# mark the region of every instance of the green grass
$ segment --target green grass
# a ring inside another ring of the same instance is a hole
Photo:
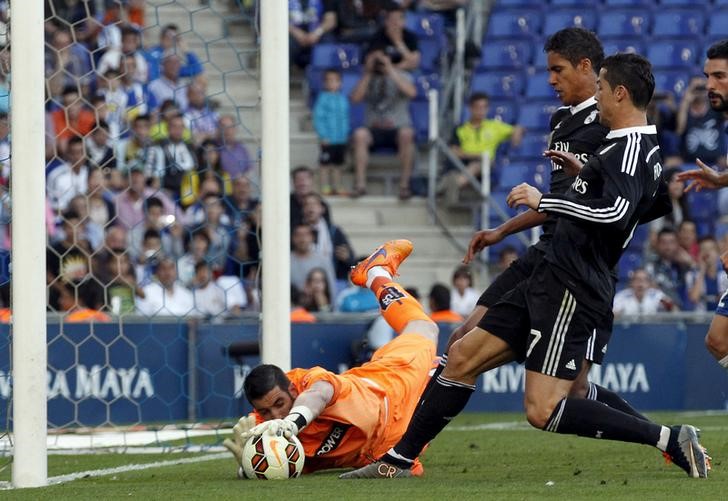
[[[43,489],[0,491],[0,498],[25,499],[113,499],[139,497],[150,499],[247,499],[256,500],[307,499],[317,500],[380,499],[452,500],[473,499],[547,499],[578,500],[582,499],[697,500],[725,499],[728,494],[728,477],[722,459],[728,457],[728,415],[698,416],[660,413],[651,415],[653,419],[668,424],[691,422],[702,429],[702,441],[715,460],[709,480],[689,479],[677,466],[665,465],[658,451],[650,447],[551,434],[527,428],[521,414],[465,414],[452,423],[451,427],[467,426],[495,422],[521,422],[524,426],[505,430],[445,431],[436,439],[423,457],[427,475],[423,478],[392,481],[340,481],[335,472],[322,472],[286,482],[242,481],[235,479],[233,460],[219,460],[83,479]],[[104,455],[84,456],[49,456],[49,476],[122,465],[174,459],[183,455]],[[0,476],[4,481],[9,478],[7,469]]]

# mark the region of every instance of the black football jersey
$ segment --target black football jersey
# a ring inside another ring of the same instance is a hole
[[[572,113],[572,107],[561,107],[552,115],[550,124],[551,132],[549,142],[549,149],[573,153],[584,164],[603,141],[609,129],[600,124],[596,102],[593,97],[576,107],[576,112]],[[574,177],[566,174],[561,166],[552,161],[549,189],[551,193],[565,193],[573,183]],[[542,226],[543,232],[539,241],[535,246],[544,252],[556,226],[556,218],[550,214]]]
[[[609,272],[615,267],[641,219],[648,219],[662,182],[662,161],[654,125],[613,130],[585,165],[566,193],[551,193],[543,195],[538,207],[538,212],[546,212],[557,216],[557,224],[545,257],[548,263],[562,272],[568,286],[576,296],[604,313],[611,307],[615,284]]]

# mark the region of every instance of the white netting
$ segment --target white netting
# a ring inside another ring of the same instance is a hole
[[[221,421],[241,412],[231,389],[239,384],[225,350],[233,340],[257,337],[259,232],[259,128],[258,39],[254,2],[245,0],[112,0],[47,0],[45,10],[47,255],[49,429],[59,431],[89,427],[119,428],[152,422]],[[11,397],[9,328],[10,247],[9,158],[9,5],[0,1],[0,286],[1,315],[0,376],[1,422],[11,429],[9,404]]]

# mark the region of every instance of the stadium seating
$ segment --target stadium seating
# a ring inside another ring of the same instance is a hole
[[[445,24],[444,19],[441,15],[433,13],[411,12],[407,12],[406,16],[405,25],[406,29],[413,32],[419,38],[442,38]]]
[[[548,81],[548,71],[538,71],[533,74],[529,75],[529,79],[526,88],[525,97],[532,99],[552,99],[556,97],[555,91]]]
[[[428,138],[429,116],[429,104],[427,100],[416,99],[410,102],[409,108],[415,133],[415,139],[418,144],[423,144],[427,142]]]
[[[565,6],[588,7],[594,7],[600,4],[602,0],[551,0],[550,3],[553,6]]]
[[[499,255],[504,248],[510,247],[514,248],[519,255],[522,255],[526,251],[526,246],[518,235],[510,235],[494,245],[489,246],[489,258],[491,262],[497,262]],[[500,224],[500,219],[494,220],[491,213],[491,226]]]
[[[710,4],[712,0],[658,0],[657,2],[660,7],[665,6],[673,7],[700,8],[704,7]]]
[[[717,193],[713,191],[701,191],[699,192],[691,192],[687,195],[690,212],[691,217],[696,220],[715,220],[718,213],[717,202]]]
[[[672,92],[677,98],[681,97],[688,85],[690,78],[690,74],[689,69],[685,68],[686,69],[674,70],[662,70],[655,73],[655,92]]]
[[[437,39],[422,38],[418,40],[418,47],[420,54],[420,69],[424,71],[439,71],[441,65],[440,60],[444,46],[441,41]]]
[[[536,132],[527,132],[518,147],[511,147],[509,156],[513,160],[539,160],[543,159],[543,153],[546,149],[548,145],[548,134]]]
[[[506,123],[515,124],[518,117],[518,103],[514,100],[490,100],[487,118],[500,120]]]
[[[604,37],[602,41],[603,41],[604,52],[606,56],[620,52],[626,52],[631,53],[644,54],[646,44],[643,38],[640,36],[638,37],[624,37],[612,38]]]
[[[654,0],[604,0],[605,6],[610,7],[614,6],[621,7],[628,7],[639,6],[652,7],[654,4]]]
[[[652,35],[658,37],[689,37],[693,39],[702,35],[705,25],[705,16],[702,11],[693,9],[667,9],[655,13],[653,18]]]
[[[581,27],[586,29],[593,30],[596,28],[597,20],[597,14],[595,10],[588,10],[581,8],[570,8],[566,9],[557,9],[549,11],[545,17],[542,31],[544,35],[550,35],[563,28],[571,26]]]
[[[533,52],[532,63],[534,68],[538,70],[547,68],[547,53],[543,50],[546,40],[545,38],[542,39],[534,39],[533,46]]]
[[[525,78],[522,72],[518,71],[487,71],[485,72],[478,72],[473,75],[471,82],[471,94],[477,91],[486,93],[492,98],[511,98],[520,97],[523,91],[525,84]]]
[[[651,23],[651,15],[649,10],[645,9],[635,9],[613,10],[606,9],[601,13],[598,24],[597,32],[601,37],[612,36],[634,36],[648,34]]]
[[[525,8],[500,9],[493,12],[490,17],[488,25],[487,34],[488,38],[510,37],[528,35],[535,35],[540,34],[543,17],[543,13],[540,8],[532,8]]]
[[[518,124],[531,131],[548,131],[549,125],[551,115],[559,105],[559,102],[548,101],[543,102],[525,102],[520,108]]]
[[[663,40],[658,43],[650,44],[647,50],[647,57],[655,68],[664,69],[693,68],[696,64],[698,53],[698,44],[690,40]]]
[[[536,0],[502,0],[497,2],[499,7],[540,7],[543,2]]]
[[[618,270],[619,281],[628,282],[631,272],[642,266],[642,256],[640,252],[629,249],[624,252],[619,261]]]
[[[532,52],[532,41],[522,38],[520,39],[498,40],[486,40],[483,45],[481,59],[479,68],[488,69],[516,69],[523,68],[530,64]]]
[[[511,163],[502,167],[500,170],[498,184],[501,189],[509,189],[517,185],[525,182],[530,183],[532,176],[533,178],[532,167],[526,163]]]
[[[358,66],[362,62],[361,57],[362,56],[360,47],[355,44],[340,44],[322,43],[313,47],[311,59],[311,66],[315,69],[320,69],[335,68],[341,70],[348,70]]]
[[[728,8],[722,8],[721,10],[711,12],[706,35],[709,37],[726,37],[728,22]],[[728,6],[728,0],[724,5]]]

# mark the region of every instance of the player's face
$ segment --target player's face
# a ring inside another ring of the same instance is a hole
[[[613,116],[616,102],[613,91],[609,83],[606,79],[606,71],[603,67],[600,71],[597,81],[597,91],[595,97],[597,101],[597,106],[599,111],[600,123],[606,127],[610,127],[611,119]]]
[[[549,84],[552,86],[561,102],[566,106],[576,105],[583,101],[585,78],[581,71],[570,62],[559,54],[550,50],[547,54],[547,67],[549,75]]]
[[[716,59],[707,59],[703,69],[707,80],[708,100],[712,109],[721,112],[728,112],[728,59]]]
[[[289,414],[296,396],[295,388],[291,385],[288,389],[283,389],[279,386],[275,387],[262,397],[252,401],[252,405],[265,421],[275,419],[283,419]]]

